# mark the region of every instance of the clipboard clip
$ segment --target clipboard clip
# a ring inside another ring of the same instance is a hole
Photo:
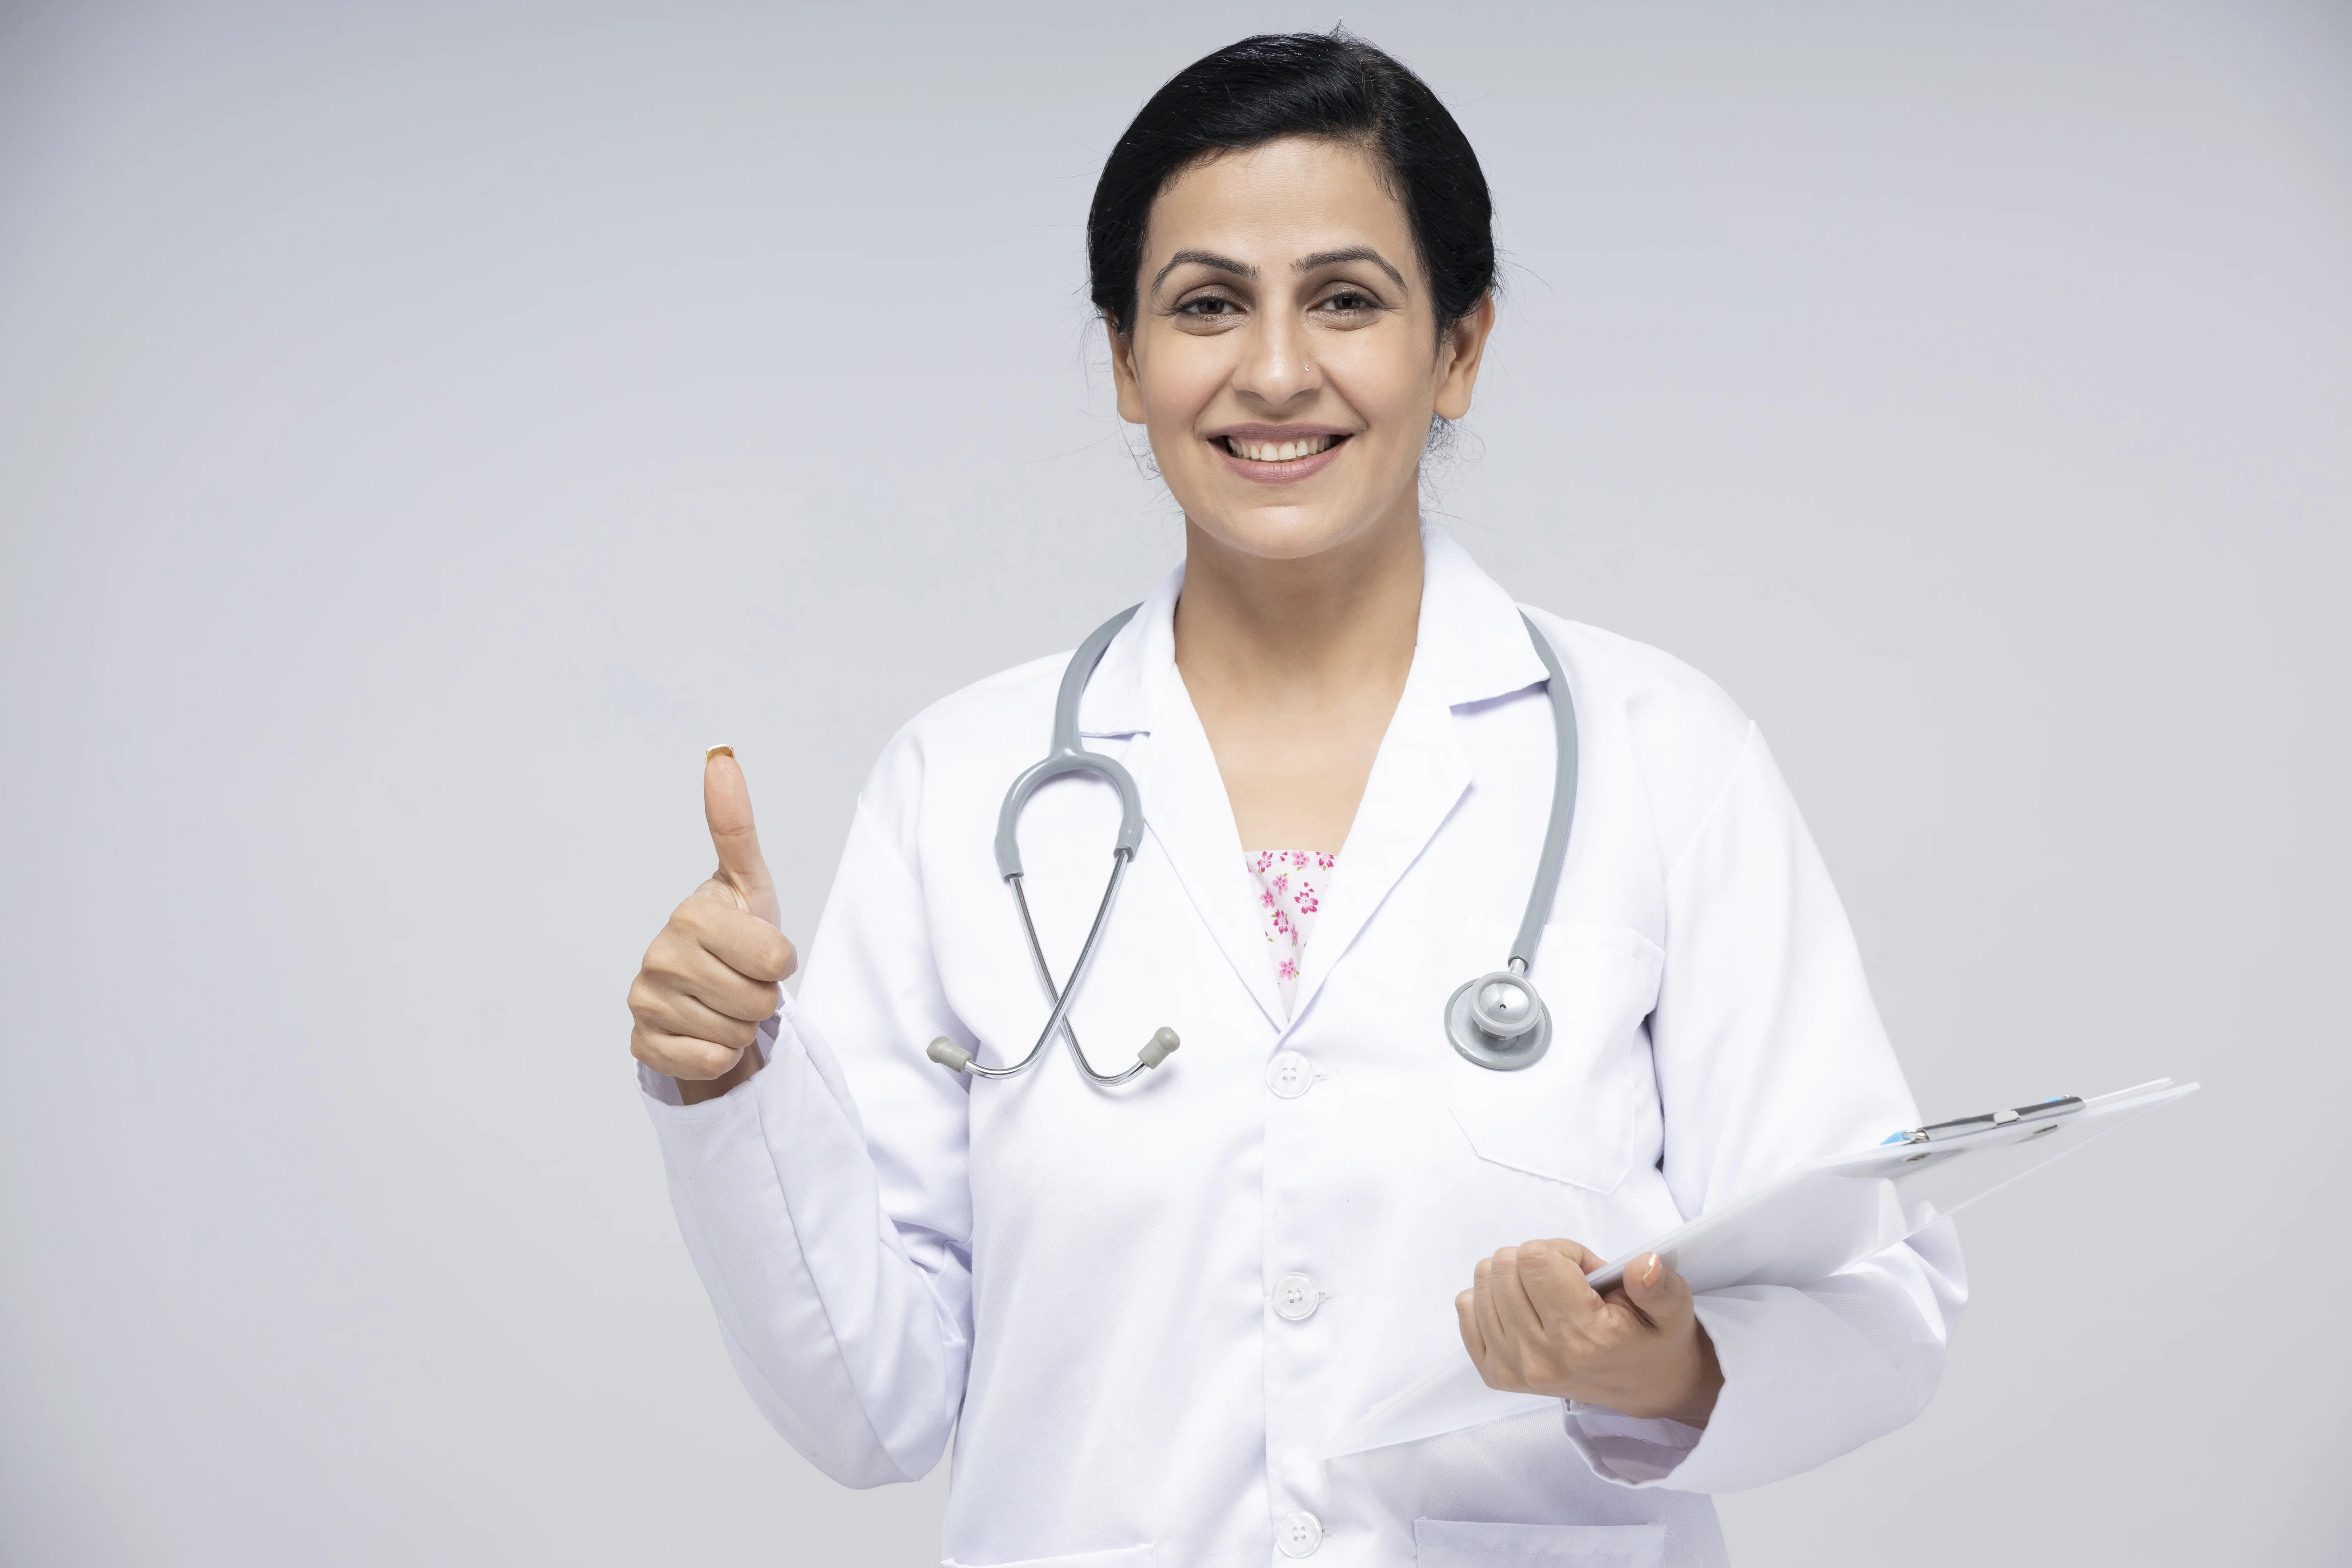
[[[2079,1096],[2062,1095],[2028,1106],[1993,1111],[1897,1131],[1884,1139],[1882,1146],[1946,1141],[1960,1135],[2028,1121],[2045,1121],[2081,1110],[2085,1101]]]

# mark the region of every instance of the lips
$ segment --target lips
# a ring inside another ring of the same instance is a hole
[[[1291,462],[1318,455],[1335,446],[1346,437],[1332,433],[1314,433],[1297,437],[1272,440],[1230,436],[1219,438],[1232,456],[1255,462]]]
[[[1242,479],[1262,484],[1286,484],[1307,479],[1330,465],[1351,438],[1351,433],[1325,430],[1291,430],[1261,426],[1229,432],[1209,438],[1229,472]]]

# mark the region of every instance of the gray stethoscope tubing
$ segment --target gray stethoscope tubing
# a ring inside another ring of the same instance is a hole
[[[942,1036],[928,1047],[929,1058],[958,1072],[988,1079],[1012,1078],[1034,1066],[1057,1030],[1064,1036],[1081,1071],[1097,1085],[1116,1086],[1164,1061],[1180,1045],[1175,1032],[1163,1026],[1146,1043],[1134,1065],[1113,1076],[1093,1070],[1066,1017],[1127,869],[1142,838],[1143,818],[1139,791],[1128,772],[1114,759],[1085,750],[1078,742],[1077,710],[1085,688],[1108,644],[1140,606],[1130,606],[1097,628],[1079,647],[1066,669],[1057,696],[1051,752],[1015,779],[1001,807],[995,847],[1000,872],[1013,889],[1033,961],[1055,1006],[1031,1051],[1018,1062],[1000,1069],[981,1067],[968,1051]],[[1573,824],[1578,780],[1578,751],[1574,706],[1565,674],[1548,639],[1523,612],[1522,621],[1545,670],[1555,730],[1556,764],[1547,829],[1529,900],[1505,969],[1466,982],[1450,995],[1444,1013],[1447,1035],[1459,1054],[1481,1067],[1504,1071],[1525,1069],[1542,1058],[1551,1040],[1551,1016],[1528,975],[1559,886]],[[1019,815],[1038,784],[1070,773],[1090,773],[1110,783],[1120,794],[1122,815],[1110,878],[1066,986],[1055,987],[1026,902],[1017,838]]]
[[[1117,760],[1084,749],[1078,739],[1078,707],[1087,682],[1111,640],[1141,606],[1123,610],[1091,634],[1070,658],[1058,690],[1050,754],[1023,773],[1010,787],[1001,806],[994,849],[1000,872],[1013,892],[1027,943],[1041,982],[1055,999],[1049,1018],[1028,1055],[1011,1066],[994,1068],[980,1066],[967,1050],[943,1037],[932,1042],[927,1052],[930,1058],[959,1072],[983,1079],[1007,1079],[1030,1069],[1056,1033],[1062,1033],[1080,1070],[1094,1083],[1108,1087],[1125,1083],[1148,1068],[1156,1067],[1180,1046],[1175,1032],[1164,1027],[1155,1033],[1125,1071],[1108,1075],[1094,1070],[1066,1018],[1129,866],[1141,842],[1144,822],[1139,793],[1129,773]],[[1034,790],[1045,782],[1073,773],[1093,773],[1113,785],[1121,799],[1121,826],[1113,849],[1114,864],[1101,900],[1066,985],[1055,986],[1026,902],[1017,834],[1019,817]]]
[[[1528,902],[1505,969],[1478,977],[1458,987],[1448,999],[1444,1016],[1448,1036],[1459,1054],[1480,1066],[1507,1072],[1530,1067],[1548,1051],[1552,1031],[1549,1013],[1528,975],[1559,883],[1573,822],[1578,782],[1578,750],[1574,706],[1566,676],[1548,638],[1522,611],[1521,619],[1545,670],[1555,729],[1556,763],[1548,825]]]

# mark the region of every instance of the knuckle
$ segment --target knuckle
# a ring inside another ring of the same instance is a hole
[[[633,1015],[642,1021],[650,1021],[666,1012],[669,993],[652,973],[642,972],[632,982],[628,994],[628,1005]]]
[[[732,1022],[742,1022],[749,1026],[772,1015],[777,1008],[773,999],[777,990],[773,984],[742,981],[728,986],[720,1000],[723,1005],[716,1008]]]
[[[756,968],[755,978],[776,984],[792,973],[796,959],[792,944],[782,934],[772,931],[762,937],[752,956]]]
[[[674,1053],[666,1047],[663,1037],[642,1026],[633,1029],[631,1037],[631,1056],[655,1072],[670,1077],[680,1076],[677,1069]]]

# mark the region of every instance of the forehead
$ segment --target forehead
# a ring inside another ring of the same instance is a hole
[[[1294,136],[1209,158],[1184,170],[1157,198],[1150,211],[1143,249],[1147,278],[1165,257],[1179,249],[1210,250],[1262,268],[1285,268],[1297,257],[1369,244],[1410,275],[1416,260],[1408,217],[1373,154],[1354,143]]]

